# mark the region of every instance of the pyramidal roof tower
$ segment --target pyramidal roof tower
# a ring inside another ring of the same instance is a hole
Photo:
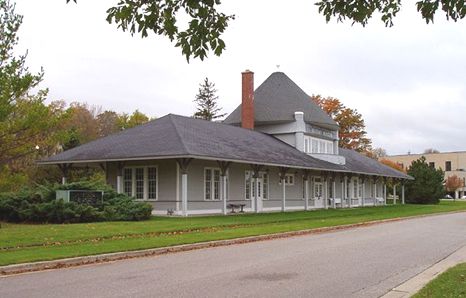
[[[254,97],[253,101],[254,109],[254,122],[255,126],[260,126],[269,124],[289,122],[295,121],[294,114],[298,111],[303,112],[304,116],[304,120],[306,123],[333,130],[338,128],[338,124],[315,103],[311,100],[310,96],[307,94],[283,72],[273,72],[254,92]],[[241,113],[242,107],[241,103],[224,121],[224,123],[235,125],[241,125],[242,118]]]

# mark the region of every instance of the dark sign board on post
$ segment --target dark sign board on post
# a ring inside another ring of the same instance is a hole
[[[70,194],[70,202],[74,202],[80,204],[85,204],[93,206],[101,204],[103,201],[103,192],[101,191],[91,191],[81,190],[77,190],[75,191],[71,191]]]
[[[103,197],[104,193],[103,191],[83,190],[56,190],[56,199],[58,200],[62,199],[66,202],[74,202],[78,204],[84,204],[94,206],[98,205],[103,203]]]

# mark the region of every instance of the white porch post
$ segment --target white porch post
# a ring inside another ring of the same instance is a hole
[[[119,175],[117,177],[117,192],[118,194],[122,193],[122,177],[123,176]]]
[[[328,177],[325,177],[324,184],[324,191],[323,195],[324,203],[324,208],[327,209],[328,209]]]
[[[226,215],[227,213],[227,201],[226,203],[227,197],[227,177],[228,176],[224,175],[222,177],[222,194],[223,210],[223,214]]]
[[[309,210],[309,181],[308,176],[306,176],[304,181],[305,185],[305,199],[304,197],[305,201],[305,210]]]
[[[393,188],[393,204],[396,205],[396,185],[394,181]]]
[[[365,205],[365,190],[366,192],[365,185],[365,179],[363,176],[362,181],[362,187],[361,202],[361,206],[364,207]]]
[[[386,182],[384,179],[384,192],[383,196],[384,200],[384,205],[386,205],[387,199],[387,189]]]
[[[402,204],[405,204],[405,190],[404,183],[402,183],[401,188],[401,196]]]
[[[346,176],[345,179],[345,195],[349,194],[348,193],[348,192],[350,185],[351,182],[350,181]],[[347,199],[347,207],[350,208],[351,206],[351,196],[348,196]]]
[[[221,178],[222,176],[221,183],[221,188],[222,208],[223,214],[226,215],[227,213],[227,177],[228,169],[230,165],[230,162],[221,161],[217,161],[217,163],[220,168]]]
[[[118,162],[117,165],[117,174],[118,172],[117,179],[117,193],[123,193],[123,173],[123,166],[124,166],[122,162]]]
[[[256,213],[259,213],[259,206],[258,208],[259,201],[258,203],[259,197],[259,177],[255,175],[254,181],[255,185],[255,189],[254,200],[255,203],[254,210]],[[258,173],[256,174],[258,175]]]
[[[281,211],[283,212],[285,211],[286,203],[286,185],[284,177],[282,177],[282,198]]]
[[[342,192],[341,199],[341,207],[342,209],[344,205],[345,195],[345,178],[347,177],[341,177],[341,188]]]
[[[187,193],[187,172],[183,172],[182,175],[181,183],[181,187],[182,213],[183,216],[187,216],[188,215],[187,210],[188,210]]]
[[[336,178],[334,178],[332,182],[333,192],[332,206],[335,210],[336,208],[336,204],[335,200],[336,196]]]
[[[374,180],[373,185],[374,194],[373,192],[374,198],[374,203],[373,201],[374,206],[377,206],[377,184],[376,180]]]
[[[288,169],[284,167],[280,167],[279,169],[279,173],[282,185],[282,194],[281,211],[284,212],[285,212],[286,208],[286,173],[288,170]]]
[[[181,177],[181,205],[182,215],[184,216],[188,216],[188,199],[187,195],[188,183],[188,166],[192,159],[190,158],[180,158],[182,159],[177,159],[177,163],[178,163],[182,174]]]

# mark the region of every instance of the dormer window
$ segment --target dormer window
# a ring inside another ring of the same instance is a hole
[[[304,139],[305,148],[304,148],[306,153],[313,153],[330,154],[334,154],[334,146],[332,141],[326,140],[321,139],[313,137],[305,136]]]

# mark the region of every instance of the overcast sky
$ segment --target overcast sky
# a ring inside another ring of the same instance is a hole
[[[121,112],[129,113],[137,109],[151,116],[160,117],[169,113],[192,115],[196,109],[193,100],[200,83],[206,76],[217,85],[221,108],[230,113],[241,101],[241,71],[249,69],[255,72],[255,87],[259,86],[280,64],[280,71],[284,72],[307,93],[337,97],[347,106],[359,110],[365,120],[368,133],[375,147],[383,147],[391,154],[416,153],[432,147],[443,151],[466,150],[466,21],[447,22],[441,13],[437,13],[435,24],[426,25],[415,10],[414,1],[406,1],[392,28],[385,28],[378,16],[374,17],[366,28],[348,23],[325,23],[324,17],[318,14],[314,0],[263,1],[223,0],[222,12],[237,15],[224,36],[228,48],[221,57],[210,56],[207,60],[187,63],[179,48],[175,48],[166,38],[153,35],[145,39],[118,30],[106,22],[106,9],[119,1],[115,0],[79,0],[77,4],[65,4],[65,0],[17,0],[17,12],[25,16],[20,32],[19,54],[28,49],[28,64],[32,72],[44,67],[45,79],[41,86],[50,89],[49,100],[79,101]]]

